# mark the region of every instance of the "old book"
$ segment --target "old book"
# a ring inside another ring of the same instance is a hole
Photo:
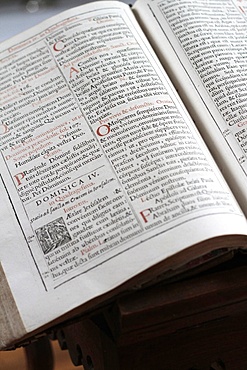
[[[247,100],[246,15],[244,2],[207,0],[191,1],[138,1],[132,8],[120,2],[96,2],[69,10],[5,42],[0,45],[0,135],[1,139],[0,182],[1,207],[0,222],[2,232],[0,254],[1,267],[0,342],[1,350],[17,345],[59,322],[101,304],[123,290],[188,271],[194,266],[210,265],[236,250],[246,248],[247,234],[246,216],[247,210],[247,156]]]

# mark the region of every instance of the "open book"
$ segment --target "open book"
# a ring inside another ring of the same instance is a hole
[[[5,42],[0,45],[0,127],[1,149],[0,168],[1,224],[0,269],[0,348],[8,348],[73,314],[77,308],[84,312],[112,297],[118,292],[163,276],[170,276],[238,248],[246,248],[247,242],[247,88],[247,9],[244,1],[189,0],[139,1],[132,8],[120,2],[96,2],[67,11]]]

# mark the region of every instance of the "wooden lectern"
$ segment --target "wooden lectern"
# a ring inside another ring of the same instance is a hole
[[[85,370],[247,370],[247,265],[244,256],[242,262],[223,268],[215,270],[178,282],[167,284],[161,284],[128,294],[119,298],[115,302],[72,323],[67,324],[53,332],[54,337],[59,341],[61,348],[69,351],[73,363],[78,366],[83,365]]]

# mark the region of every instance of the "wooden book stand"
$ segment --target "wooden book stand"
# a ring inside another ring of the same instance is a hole
[[[85,370],[247,370],[247,267],[245,262],[243,266],[235,266],[174,283],[155,286],[120,297],[114,303],[75,322],[64,325],[62,329],[55,330],[53,334],[59,342],[62,349],[68,349],[74,365],[83,365]]]

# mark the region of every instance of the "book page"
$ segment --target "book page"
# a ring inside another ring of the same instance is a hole
[[[237,234],[246,236],[246,220],[195,128],[193,123],[128,7],[121,3],[101,2],[67,12],[3,44],[0,51],[1,93],[0,97],[1,123],[1,180],[0,184],[1,204],[0,222],[3,233],[0,254],[1,262],[25,326],[30,331],[66,312],[116,287],[142,271],[194,244],[223,235]],[[236,238],[235,244],[208,244],[193,257],[205,254],[208,250],[227,246],[238,247],[245,242]],[[179,262],[184,265],[190,256]]]
[[[134,11],[140,20],[157,52],[167,69],[178,90],[211,150],[228,182],[234,191],[243,209],[247,215],[247,195],[246,191],[247,181],[247,89],[247,60],[246,56],[247,44],[247,1],[227,0],[222,1],[208,0],[193,1],[189,0],[181,1],[150,1],[140,0],[135,4]]]

